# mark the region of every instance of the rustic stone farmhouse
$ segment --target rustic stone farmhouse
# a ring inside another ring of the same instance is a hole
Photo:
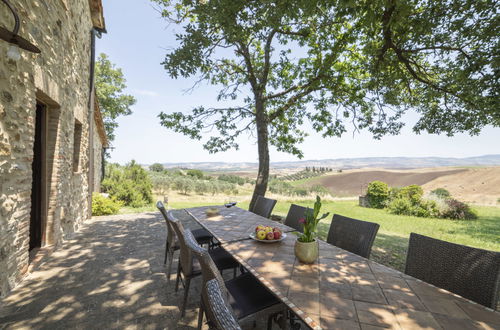
[[[0,26],[12,32],[15,22],[14,16],[7,3],[13,7],[19,16],[19,35],[37,47],[42,52],[34,53],[18,47],[12,55],[13,43],[0,39],[0,295],[4,295],[18,283],[40,256],[58,246],[65,238],[69,238],[91,214],[91,195],[93,191],[98,191],[102,173],[102,155],[107,142],[99,107],[95,98],[93,79],[95,51],[95,38],[105,31],[101,0],[14,0],[0,1]]]

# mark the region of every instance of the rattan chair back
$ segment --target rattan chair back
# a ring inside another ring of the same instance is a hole
[[[178,219],[174,217],[171,211],[167,213],[170,222],[172,227],[176,234],[179,244],[180,248],[180,252],[179,259],[183,274],[186,276],[190,276],[192,274],[193,264],[193,256],[191,250],[187,246],[185,240],[185,235],[190,234],[192,235],[189,230],[185,230],[182,224]]]
[[[168,218],[167,212],[165,208],[163,203],[159,200],[156,204],[157,207],[163,216],[165,220],[167,228],[167,246],[171,246],[175,244],[175,233],[172,227]]]
[[[411,232],[407,256],[405,273],[409,275],[459,295],[463,297],[493,309],[498,309],[500,284],[500,252],[489,251],[448,242],[417,234]]]
[[[219,330],[240,330],[241,328],[237,321],[235,316],[231,309],[229,304],[222,291],[219,282],[215,279],[213,279],[206,282],[206,283],[202,288],[202,296],[206,301],[205,312],[211,326]]]
[[[295,229],[300,232],[303,232],[303,224],[299,222],[299,220],[305,218],[305,214],[308,209],[308,208],[294,204],[292,204],[286,217],[284,224]]]
[[[262,196],[258,196],[252,212],[266,218],[269,218],[275,205],[277,201],[272,199],[267,198]]]
[[[327,239],[327,242],[331,244],[366,258],[369,258],[374,241],[379,228],[379,225],[375,223],[363,221],[335,214],[331,223]]]

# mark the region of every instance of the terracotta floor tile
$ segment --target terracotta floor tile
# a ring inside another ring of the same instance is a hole
[[[359,285],[351,285],[354,300],[369,302],[381,304],[387,304],[387,301],[381,290],[378,286],[366,285],[367,286]]]
[[[337,319],[346,319],[353,320],[357,321],[357,317],[355,308],[353,300],[342,298],[333,293],[327,292],[320,295],[320,316],[339,318]]]
[[[352,290],[350,285],[349,284],[339,283],[334,283],[322,280],[320,283],[320,291],[321,293],[325,293],[327,292],[331,294],[334,294],[342,298],[348,299],[352,300],[353,296]]]
[[[387,299],[389,304],[399,308],[408,309],[418,310],[423,311],[427,311],[427,310],[418,297],[414,294],[410,292],[400,291],[399,290],[383,289],[383,291]]]
[[[351,320],[347,320],[328,317],[323,317],[323,315],[320,319],[320,324],[322,328],[322,329],[335,330],[359,330],[360,328],[359,323],[355,321]]]
[[[288,295],[289,300],[296,305],[303,311],[311,317],[315,316],[313,315],[319,316],[320,312],[320,308],[319,295],[304,293],[294,292]]]
[[[420,295],[419,297],[427,309],[434,314],[442,314],[454,318],[469,319],[469,316],[457,305],[457,301],[452,299],[444,299],[440,297]]]
[[[363,323],[382,327],[391,328],[399,328],[398,322],[392,310],[388,308],[384,308],[380,306],[375,306],[365,310],[357,310],[357,315],[360,323]]]
[[[422,311],[403,309],[398,309],[393,311],[400,325],[404,329],[439,329],[440,326],[431,313]]]
[[[483,306],[467,302],[457,302],[457,304],[470,318],[475,320],[498,325],[499,330],[500,328],[500,311],[494,312],[487,310]]]

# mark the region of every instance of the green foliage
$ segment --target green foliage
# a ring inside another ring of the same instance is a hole
[[[268,145],[273,145],[277,150],[303,157],[299,146],[307,135],[303,125],[306,120],[311,122],[313,129],[325,137],[342,136],[350,127],[369,130],[377,139],[386,134],[398,134],[404,125],[403,113],[418,110],[419,119],[413,128],[417,132],[444,133],[450,136],[460,131],[477,135],[485,125],[500,126],[498,107],[497,50],[498,46],[497,17],[498,6],[494,0],[476,1],[466,0],[434,1],[329,1],[319,0],[277,1],[255,1],[233,0],[208,1],[188,0],[182,1],[152,0],[161,5],[163,17],[181,28],[177,35],[178,47],[168,52],[163,65],[172,78],[197,77],[219,87],[218,101],[231,101],[232,105],[215,108],[200,106],[189,112],[161,112],[159,116],[161,125],[200,141],[206,131],[212,132],[203,146],[212,153],[239,147],[239,138],[253,129],[260,145],[259,162],[263,169],[259,175],[265,179],[257,183],[254,197],[266,190],[269,159]]]
[[[149,170],[155,172],[163,172],[165,169],[163,165],[159,163],[155,163],[149,166]]]
[[[202,179],[204,178],[204,174],[201,170],[195,169],[190,169],[185,173],[189,176],[190,176],[194,177],[198,179]]]
[[[303,223],[303,233],[298,234],[298,240],[301,242],[313,242],[317,235],[317,229],[318,223],[329,215],[329,213],[324,213],[320,218],[319,213],[322,205],[321,198],[317,195],[316,201],[312,210],[310,209],[306,210],[305,219],[298,220]]]
[[[243,178],[239,176],[230,174],[221,174],[223,175],[219,175],[218,180],[229,182],[234,184],[243,185],[245,184],[246,180]]]
[[[117,214],[121,206],[120,202],[116,202],[109,198],[95,192],[92,196],[92,215],[97,216],[110,215]]]
[[[440,216],[444,218],[463,220],[474,220],[478,218],[477,212],[469,207],[470,206],[465,203],[459,201],[455,199],[450,198],[446,200],[446,209],[441,212]]]
[[[112,199],[123,202],[124,206],[138,207],[153,203],[152,188],[152,183],[150,178],[146,171],[138,164],[134,161],[132,161],[125,166],[121,166],[117,164],[107,164],[105,177],[102,183],[102,187],[103,191],[109,194]]]
[[[115,137],[114,130],[119,126],[116,120],[119,116],[132,114],[131,106],[136,103],[135,98],[131,95],[124,94],[123,91],[127,86],[122,70],[120,68],[116,68],[114,64],[110,62],[106,54],[101,53],[95,63],[95,83],[96,93],[102,115],[107,136],[109,141],[113,141]]]
[[[417,204],[421,202],[423,195],[423,190],[420,186],[416,185],[410,185],[400,189],[398,194],[397,196],[398,198],[402,198],[409,199],[413,204]]]
[[[387,184],[383,182],[379,181],[373,181],[368,184],[366,196],[368,197],[369,201],[371,207],[376,208],[384,208],[388,199],[389,195],[389,188]]]
[[[431,190],[431,194],[437,196],[437,197],[442,199],[446,199],[451,197],[451,195],[449,191],[443,188],[438,188],[432,191]]]

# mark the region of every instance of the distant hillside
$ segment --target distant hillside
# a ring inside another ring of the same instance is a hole
[[[424,157],[379,157],[327,159],[283,162],[271,162],[271,168],[276,170],[283,169],[295,169],[316,166],[330,167],[336,169],[376,168],[397,169],[404,169],[457,166],[461,167],[466,166],[496,166],[500,165],[500,155],[487,155],[474,157],[462,158]],[[164,163],[163,165],[168,168],[188,168],[199,169],[207,171],[252,171],[257,170],[259,164],[250,162],[235,163],[225,162],[192,162],[190,163]]]

